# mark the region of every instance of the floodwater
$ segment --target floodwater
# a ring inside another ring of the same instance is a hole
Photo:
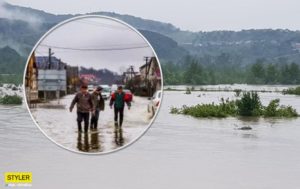
[[[290,88],[297,87],[294,85],[257,85],[239,84],[223,84],[219,85],[200,85],[194,86],[178,85],[172,86],[172,85],[164,87],[178,90],[184,90],[188,87],[193,87],[197,90],[201,90],[218,91],[232,91],[236,89],[240,89],[244,91],[277,91],[277,92]]]
[[[189,105],[196,103],[216,101],[222,97],[233,97],[233,93],[206,92],[192,93],[192,95],[186,95],[182,92],[164,92],[164,99],[160,112],[152,127],[147,131],[145,135],[129,147],[115,153],[99,156],[82,155],[64,150],[54,144],[38,131],[24,108],[18,107],[9,108],[1,106],[0,153],[0,163],[1,171],[28,171],[33,172],[33,188],[51,189],[56,188],[105,188],[110,189],[123,188],[138,189],[142,188],[147,189],[157,188],[162,189],[179,189],[183,188],[196,189],[202,188],[209,189],[280,189],[284,188],[293,189],[298,189],[300,185],[300,118],[288,119],[239,119],[235,118],[213,119],[198,119],[187,116],[169,114],[170,106],[179,107],[184,104]],[[262,99],[264,103],[273,98],[280,98],[282,104],[291,105],[300,113],[300,98],[292,95],[282,95],[278,93],[261,93]],[[235,128],[242,125],[250,125],[254,129],[249,131],[238,130]],[[3,179],[0,179],[0,186],[4,186]]]
[[[109,100],[105,100],[105,110],[100,112],[98,124],[98,129],[90,131],[87,133],[78,132],[76,106],[71,114],[69,111],[69,107],[75,95],[68,95],[59,100],[54,100],[47,104],[39,104],[37,108],[31,109],[34,118],[42,130],[47,136],[58,144],[70,150],[94,153],[101,152],[108,152],[118,148],[131,142],[142,134],[147,129],[151,119],[150,115],[147,111],[147,106],[149,102],[148,98],[135,96],[133,100],[131,109],[129,110],[125,106],[124,115],[124,119],[122,129],[115,129],[114,122],[114,111],[109,106]],[[84,128],[84,124],[82,121],[82,128]]]

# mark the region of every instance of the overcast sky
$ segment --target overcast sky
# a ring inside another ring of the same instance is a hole
[[[6,0],[10,3],[34,8],[57,14],[74,13],[84,13],[98,11],[112,11],[117,13],[134,15],[135,16],[171,23],[185,30],[191,30],[196,31],[203,30],[207,31],[216,30],[237,30],[255,28],[255,29],[270,28],[276,29],[276,28],[296,30],[300,30],[300,1],[298,0],[186,0],[182,1],[178,0],[94,0],[53,0],[49,1],[33,0]]]
[[[92,67],[98,69],[103,69],[105,68],[120,73],[131,65],[132,65],[137,69],[144,64],[144,56],[155,56],[151,48],[145,40],[136,32],[127,26],[116,21],[104,18],[94,18],[83,18],[72,21],[62,25],[53,31],[41,42],[36,50],[36,56],[47,56],[49,47],[51,47],[55,57],[59,58],[64,62],[70,65],[77,66],[83,66],[87,68]]]

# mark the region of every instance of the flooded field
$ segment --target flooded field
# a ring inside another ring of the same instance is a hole
[[[66,187],[71,188],[123,188],[138,189],[142,188],[149,189],[157,188],[164,189],[179,189],[183,188],[196,189],[202,188],[209,189],[280,189],[284,188],[293,189],[298,189],[300,185],[300,118],[288,119],[240,119],[236,118],[212,119],[197,119],[187,116],[169,114],[170,107],[200,103],[216,102],[222,97],[235,98],[232,92],[194,92],[190,95],[186,95],[181,92],[164,92],[164,100],[159,114],[153,125],[144,136],[131,146],[115,153],[99,156],[92,156],[82,155],[63,150],[51,142],[38,130],[29,117],[25,109],[20,107],[7,108],[1,106],[0,137],[0,163],[1,171],[29,171],[33,172],[34,179],[32,188],[40,188],[49,189]],[[274,98],[280,98],[282,104],[291,105],[300,113],[300,97],[289,95],[284,96],[279,93],[261,93],[263,104]],[[236,130],[236,126],[249,125],[254,129],[249,131]],[[3,180],[0,180],[0,186],[3,186]]]
[[[87,152],[107,152],[113,150],[129,143],[142,134],[149,125],[151,118],[147,111],[147,105],[149,101],[146,97],[134,97],[134,101],[132,103],[132,107],[129,111],[125,106],[123,127],[122,125],[122,130],[116,131],[114,125],[114,113],[113,109],[110,109],[108,99],[105,103],[105,111],[100,112],[98,127],[97,131],[90,131],[87,133],[82,133],[78,132],[76,118],[77,120],[76,107],[72,113],[69,112],[69,107],[75,95],[69,95],[57,101],[57,99],[46,104],[39,104],[37,108],[31,109],[33,116],[42,130],[47,136],[60,145],[71,150]]]
[[[178,85],[172,86],[172,85],[164,87],[167,89],[185,90],[188,87],[193,87],[197,90],[220,91],[232,91],[236,89],[240,89],[244,91],[273,91],[273,92],[277,91],[277,92],[290,88],[297,87],[294,85],[256,85],[238,84],[223,84],[221,85],[200,85],[194,86]]]

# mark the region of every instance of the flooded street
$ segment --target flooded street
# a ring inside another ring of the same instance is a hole
[[[97,131],[90,131],[87,133],[82,133],[78,132],[76,118],[77,120],[76,107],[71,114],[69,111],[69,107],[75,95],[68,95],[58,101],[54,100],[47,104],[42,104],[38,105],[38,108],[31,110],[34,117],[37,122],[46,135],[52,139],[52,140],[66,148],[77,151],[90,152],[105,152],[113,150],[131,142],[145,131],[150,121],[150,115],[147,111],[147,105],[149,101],[147,98],[135,96],[132,103],[132,107],[129,111],[125,106],[124,116],[123,129],[115,132],[114,119],[114,111],[109,106],[109,100],[106,100],[105,105],[105,111],[100,112],[98,127]],[[59,106],[55,105],[59,104]]]
[[[60,148],[46,138],[33,123],[25,109],[20,107],[7,108],[1,106],[0,137],[0,166],[2,171],[28,171],[33,172],[33,184],[32,188],[37,189],[42,188],[46,189],[61,188],[109,188],[151,189],[155,188],[164,189],[179,189],[183,188],[196,189],[202,188],[209,189],[230,189],[234,188],[251,189],[298,189],[300,185],[300,118],[286,119],[240,119],[236,118],[212,119],[198,119],[187,116],[169,114],[170,107],[200,103],[218,102],[221,97],[227,98],[234,98],[234,93],[228,92],[194,92],[190,95],[185,95],[183,91],[178,92],[165,92],[161,110],[155,122],[142,138],[129,147],[115,153],[99,156],[92,156],[76,154]],[[275,98],[281,98],[281,104],[292,105],[300,114],[300,96],[282,95],[278,93],[259,93],[264,104]],[[236,126],[249,125],[254,129],[249,131],[236,130]],[[65,144],[74,145],[74,141],[67,143],[68,139],[64,139]],[[0,186],[4,185],[1,179]],[[77,128],[75,126],[69,130]],[[70,114],[65,115],[74,116]]]

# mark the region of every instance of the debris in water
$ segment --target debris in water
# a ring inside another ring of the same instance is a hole
[[[238,128],[238,130],[252,130],[252,127],[248,126],[245,126]]]

